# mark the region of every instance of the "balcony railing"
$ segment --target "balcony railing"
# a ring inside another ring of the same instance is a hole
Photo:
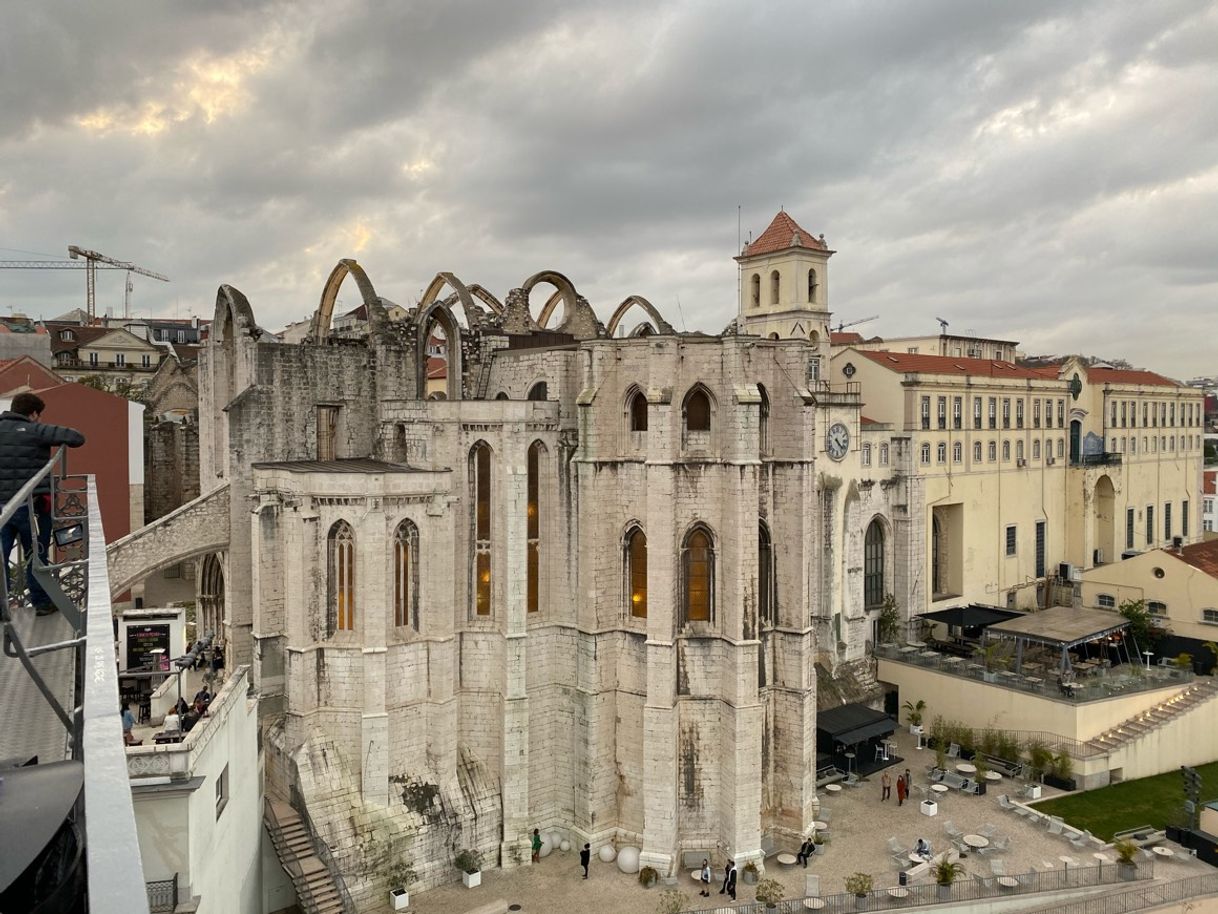
[[[101,361],[93,362],[86,360],[67,358],[60,358],[55,360],[55,367],[74,370],[115,371],[128,371],[154,373],[160,365],[161,358],[159,353],[157,359],[147,366],[129,363],[119,364],[113,361]]]
[[[1071,466],[1118,466],[1122,464],[1122,454],[1117,452],[1105,452],[1097,454],[1081,454],[1071,458]]]
[[[1072,686],[1064,689],[1058,685],[1055,673],[1022,674],[1009,670],[986,670],[982,663],[926,649],[907,650],[905,646],[894,644],[879,644],[874,651],[876,657],[934,670],[944,674],[1026,693],[1044,698],[1076,704],[1106,699],[1173,686],[1185,685],[1195,677],[1191,671],[1170,667],[1145,667],[1136,663],[1125,664],[1109,669],[1105,668],[1077,679]]]
[[[56,764],[81,767],[84,788],[65,816],[62,833],[71,840],[30,850],[31,866],[42,874],[25,901],[59,911],[86,907],[93,914],[147,914],[148,907],[122,735],[106,547],[94,477],[67,474],[63,448],[0,509],[0,524],[6,523],[23,507],[37,524],[36,490],[49,484],[51,539],[57,560],[48,562],[36,553],[24,558],[25,572],[40,584],[59,612],[37,621],[23,596],[11,604],[8,577],[0,574],[0,612],[4,655],[0,660],[6,714],[24,725],[3,732],[5,755],[39,756],[35,769]],[[22,790],[22,779],[14,775],[4,787],[10,793]],[[55,739],[54,728],[62,728],[61,738]],[[48,866],[54,878],[47,884]],[[59,753],[46,751],[57,744]]]

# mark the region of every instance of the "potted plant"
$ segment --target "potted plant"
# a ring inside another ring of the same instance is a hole
[[[919,735],[922,731],[922,725],[926,703],[925,701],[920,699],[916,703],[908,700],[904,703],[903,707],[906,712],[907,720],[910,726],[909,731],[911,735]]]
[[[760,871],[755,861],[748,861],[742,869],[741,878],[747,884],[756,884],[760,876]]]
[[[935,767],[939,770],[946,770],[947,751],[946,746],[940,741],[935,748]]]
[[[1139,848],[1131,841],[1124,839],[1114,843],[1113,848],[1118,858],[1118,870],[1119,878],[1124,881],[1133,881],[1136,877],[1137,865],[1135,861]]]
[[[845,883],[846,891],[856,896],[856,907],[864,906],[867,896],[871,893],[873,886],[873,878],[870,874],[855,872],[846,878]]]
[[[774,909],[783,899],[785,891],[781,883],[772,878],[765,878],[758,882],[755,895],[756,900],[763,903],[767,909]]]
[[[388,868],[386,875],[389,887],[389,897],[392,910],[397,911],[406,910],[409,906],[409,888],[417,876],[410,862],[397,861]]]
[[[1049,773],[1045,777],[1045,782],[1060,789],[1072,791],[1077,785],[1073,778],[1073,765],[1071,757],[1065,752],[1061,751],[1056,756],[1051,756],[1048,762]]]
[[[455,864],[462,873],[463,884],[468,888],[473,888],[481,885],[481,870],[482,862],[480,853],[472,849],[463,849],[455,858]]]
[[[665,889],[660,894],[656,910],[658,914],[677,914],[686,908],[689,900],[687,894],[675,889]]]
[[[819,831],[813,835],[814,849],[814,854],[819,855],[823,855],[825,851],[825,846],[828,841],[828,835],[827,835]]]
[[[949,860],[945,855],[941,860],[933,865],[931,869],[938,888],[938,895],[940,900],[950,900],[952,883],[964,872],[963,865],[958,862]]]
[[[649,889],[655,885],[659,880],[659,874],[652,866],[645,866],[640,869],[638,877],[639,882],[645,889]]]
[[[984,795],[987,791],[987,784],[986,775],[989,770],[989,766],[985,760],[985,756],[981,753],[977,753],[974,758],[973,762],[976,770],[974,777],[976,782],[978,795]]]
[[[1034,738],[1028,741],[1027,750],[1033,778],[1037,780],[1042,780],[1045,773],[1049,768],[1053,758],[1053,753],[1041,739]]]

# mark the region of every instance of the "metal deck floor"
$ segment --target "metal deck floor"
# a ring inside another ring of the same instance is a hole
[[[40,762],[60,761],[69,757],[69,735],[18,659],[0,654],[0,759],[37,755]],[[71,627],[60,613],[38,618],[30,607],[13,610],[16,630],[26,648],[69,639],[72,635]],[[33,663],[67,712],[71,715],[74,692],[74,650],[64,649],[34,658]]]

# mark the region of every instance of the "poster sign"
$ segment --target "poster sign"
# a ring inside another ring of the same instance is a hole
[[[126,630],[127,646],[127,658],[128,670],[140,667],[154,668],[156,656],[151,652],[156,649],[160,649],[168,655],[170,647],[170,626],[166,624],[143,624],[139,625],[128,625]]]

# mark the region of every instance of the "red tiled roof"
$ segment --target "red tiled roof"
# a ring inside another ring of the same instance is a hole
[[[76,350],[83,344],[90,343],[112,332],[116,329],[102,326],[84,326],[75,324],[47,322],[46,326],[51,336],[51,347],[52,353],[56,353]],[[59,339],[61,330],[70,330],[75,338],[67,341]]]
[[[864,342],[864,338],[860,333],[851,331],[845,332],[830,332],[830,339],[831,345],[850,345]]]
[[[754,241],[746,246],[742,255],[746,257],[772,253],[794,247],[799,247],[822,251],[829,251],[826,244],[802,228],[784,211],[779,211],[767,229]]]
[[[447,359],[436,357],[429,357],[427,361],[427,379],[447,379]]]
[[[1177,387],[1181,386],[1176,382],[1150,371],[1092,367],[1087,369],[1088,375],[1092,381],[1103,383]]]
[[[1218,539],[1184,546],[1179,552],[1169,549],[1162,550],[1209,575],[1218,579]]]
[[[857,350],[859,355],[893,371],[904,373],[973,376],[1020,379],[1057,380],[1057,372],[1052,369],[1028,368],[1004,361],[881,351]]]

